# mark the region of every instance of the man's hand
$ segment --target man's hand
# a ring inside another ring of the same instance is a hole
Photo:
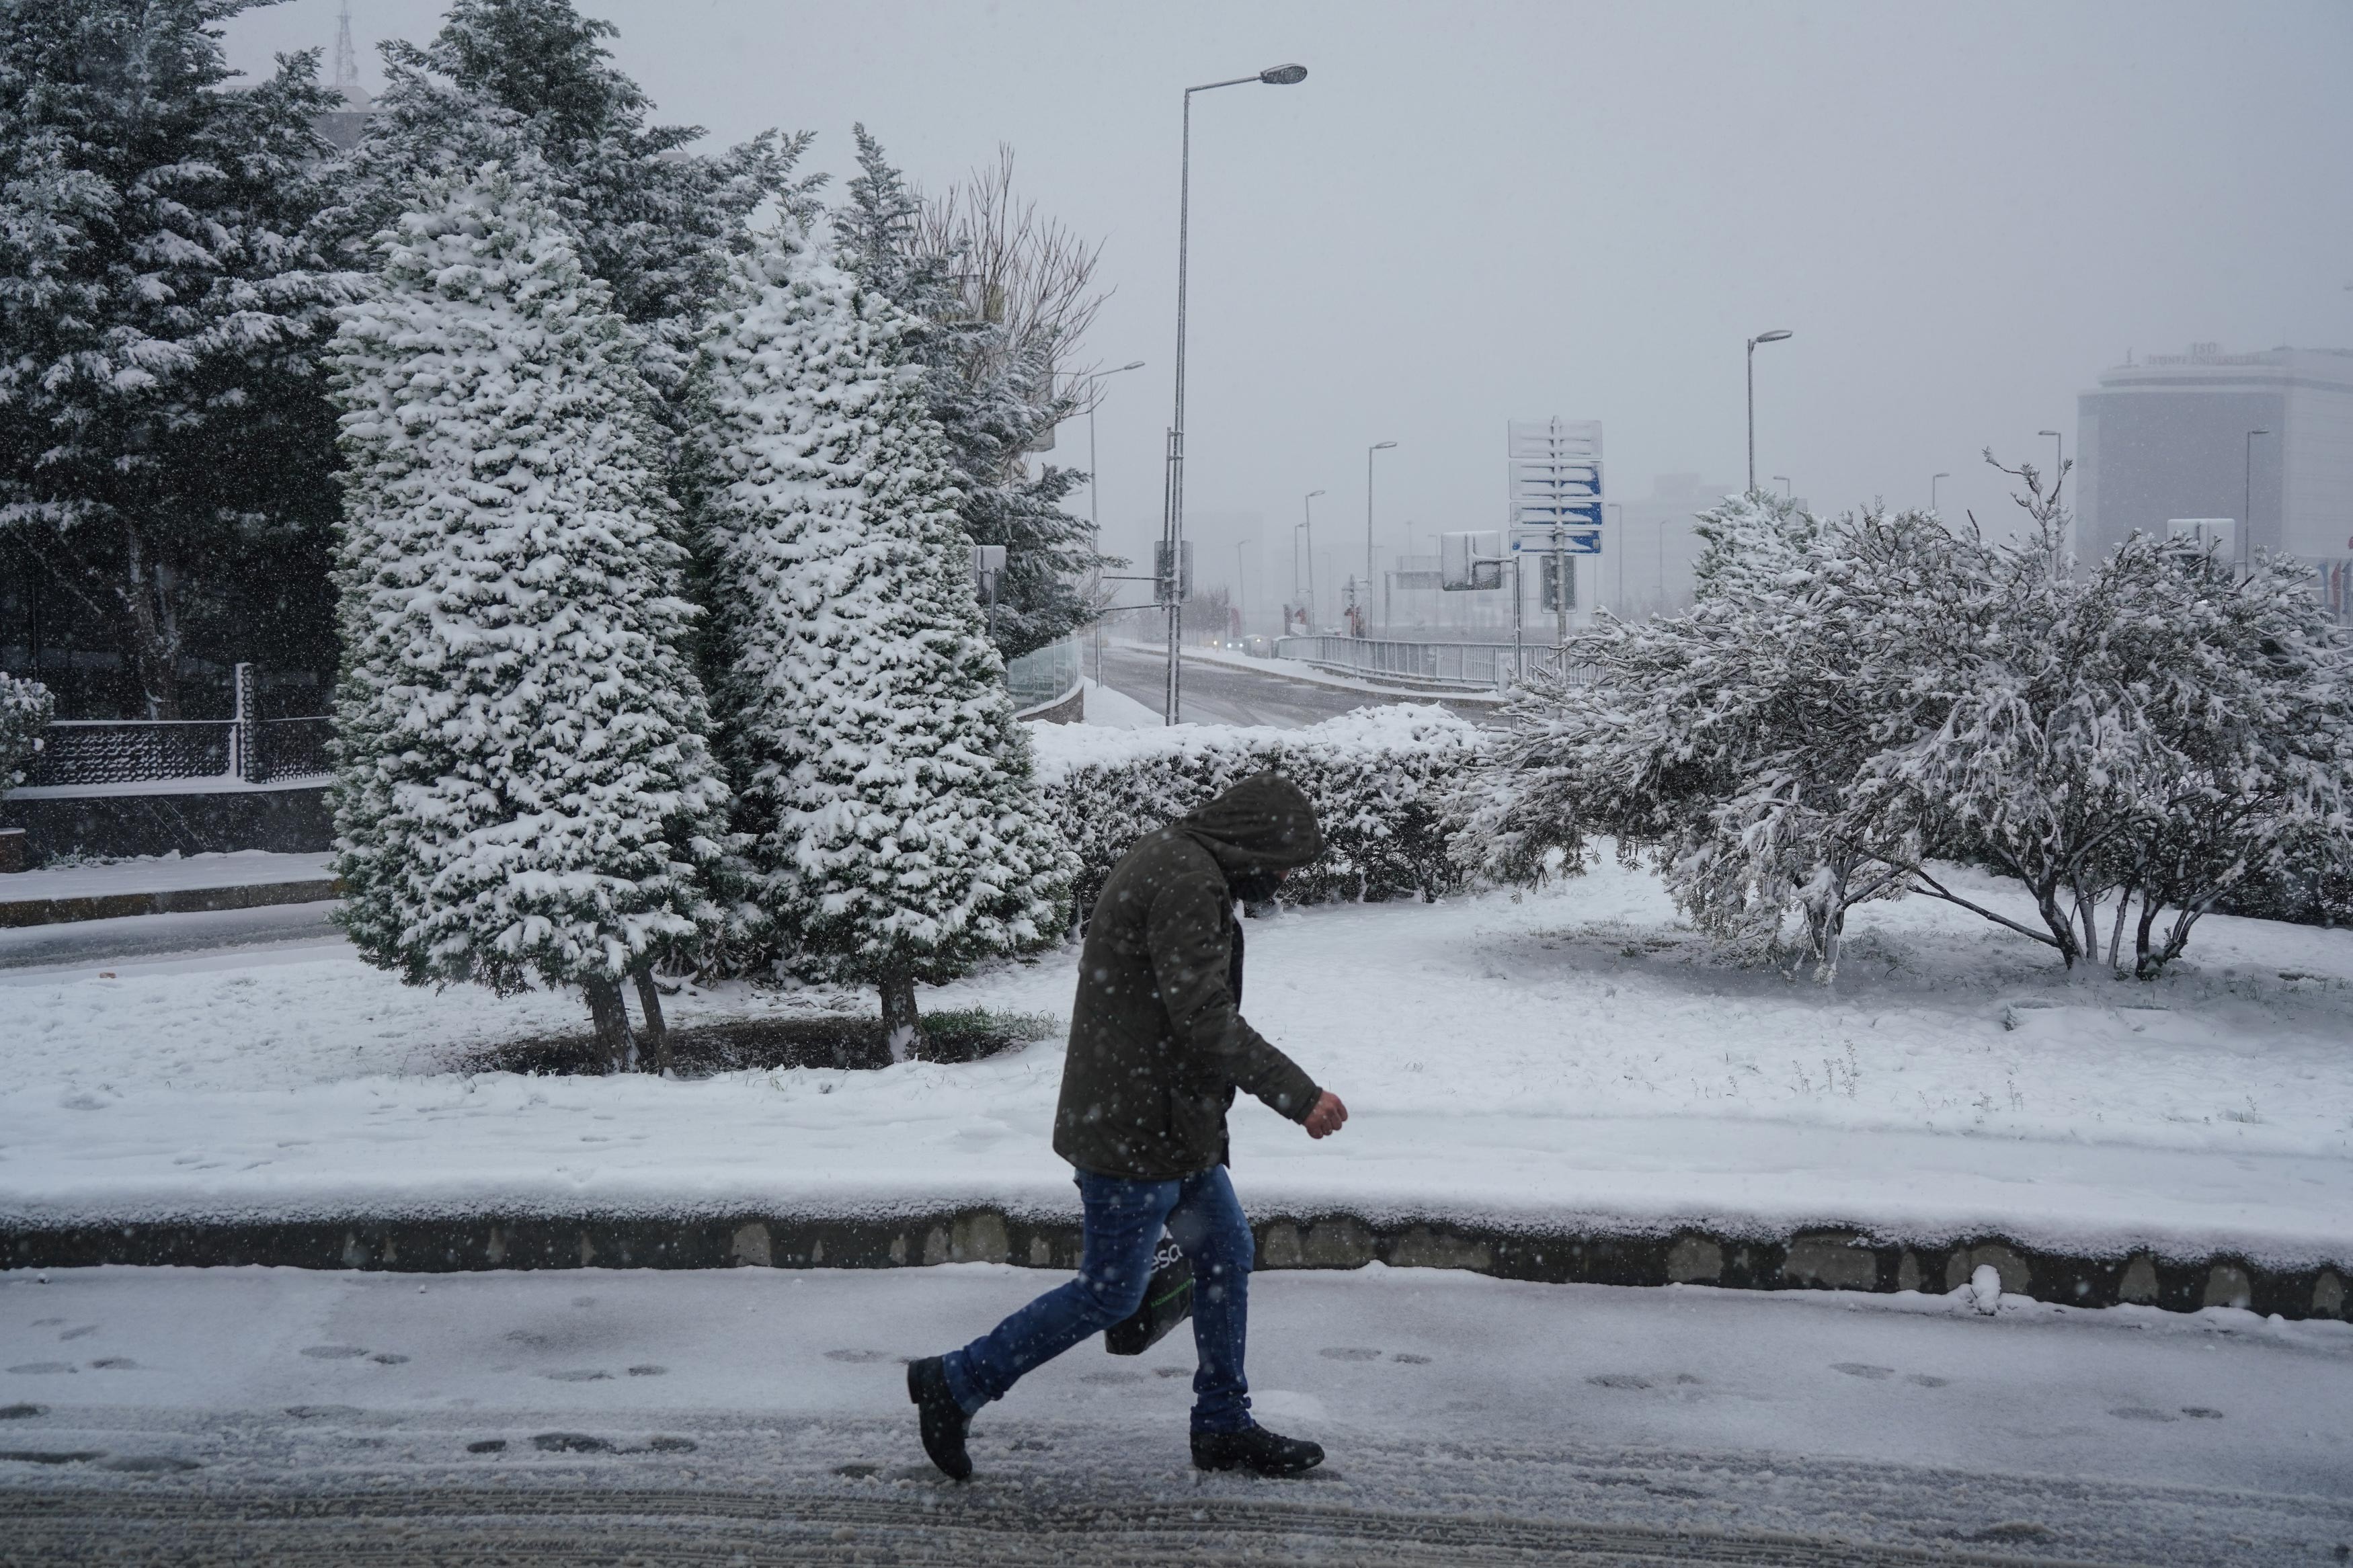
[[[1347,1120],[1348,1112],[1341,1100],[1329,1091],[1324,1091],[1303,1124],[1311,1138],[1320,1140],[1339,1131]]]

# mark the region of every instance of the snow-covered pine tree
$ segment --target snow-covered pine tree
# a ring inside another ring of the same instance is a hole
[[[0,795],[25,780],[25,764],[43,748],[42,734],[54,715],[54,700],[46,687],[37,680],[14,677],[0,670]]]
[[[976,604],[951,471],[916,377],[900,368],[901,340],[915,324],[887,298],[835,266],[819,242],[791,230],[738,264],[705,342],[698,408],[698,527],[722,607],[723,732],[761,880],[760,901],[783,931],[793,967],[876,985],[894,1058],[923,1054],[914,984],[948,980],[985,956],[1038,949],[1060,934],[1073,863],[1041,812],[1029,752]]]
[[[1030,458],[1030,450],[1062,421],[1084,411],[1092,391],[1060,371],[1102,300],[1091,283],[1096,252],[1014,199],[1010,155],[930,204],[907,183],[864,126],[853,127],[860,168],[834,217],[843,267],[916,320],[895,352],[923,369],[923,388],[954,474],[963,530],[973,542],[1005,546],[1008,559],[998,582],[994,639],[1004,657],[1016,658],[1092,622],[1097,613],[1082,589],[1094,574],[1120,563],[1099,553],[1091,526],[1060,504],[1087,475]]]
[[[539,161],[543,190],[576,233],[585,267],[613,290],[613,307],[638,334],[638,364],[670,419],[692,362],[694,333],[732,253],[745,247],[752,213],[772,201],[797,213],[814,208],[816,179],[793,180],[791,172],[809,137],[766,132],[715,156],[687,150],[705,134],[700,127],[648,124],[651,103],[635,81],[615,66],[604,41],[618,32],[611,22],[580,16],[569,0],[454,0],[432,42],[422,47],[397,40],[383,46],[386,83],[366,136],[337,172],[340,200],[321,225],[353,266],[365,265],[373,237],[407,209],[419,179],[473,169],[487,162]]]
[[[230,87],[217,23],[242,6],[227,0],[21,0],[0,8],[0,528],[23,542],[85,606],[113,625],[151,718],[180,717],[182,658],[191,629],[241,571],[285,574],[289,559],[322,562],[335,509],[333,419],[317,360],[350,280],[330,269],[304,235],[325,195],[311,165],[327,149],[310,121],[333,100],[315,80],[316,55],[280,57],[275,73],[252,86]]]
[[[706,701],[684,649],[695,611],[678,595],[683,554],[657,470],[659,438],[628,333],[557,214],[522,178],[488,165],[469,177],[431,184],[392,234],[373,294],[344,310],[333,357],[349,471],[338,574],[346,663],[336,702],[338,868],[348,895],[341,920],[364,957],[416,984],[476,981],[505,993],[536,984],[581,987],[613,1067],[623,1065],[628,1038],[619,982],[634,977],[657,1044],[663,1038],[651,967],[712,938],[728,918],[712,892],[728,848],[727,791],[708,749]]]

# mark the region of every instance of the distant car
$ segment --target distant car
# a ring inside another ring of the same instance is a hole
[[[1254,635],[1244,637],[1240,645],[1240,650],[1252,657],[1271,658],[1275,652],[1273,639],[1262,635]]]

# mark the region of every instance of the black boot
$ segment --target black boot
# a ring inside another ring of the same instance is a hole
[[[950,1392],[945,1380],[942,1357],[932,1357],[911,1363],[906,1370],[909,1398],[919,1409],[921,1438],[924,1450],[938,1468],[955,1481],[967,1480],[974,1470],[965,1446],[969,1418]]]
[[[1191,1439],[1192,1462],[1198,1469],[1218,1471],[1241,1468],[1260,1477],[1282,1478],[1301,1475],[1324,1462],[1324,1449],[1313,1442],[1286,1438],[1254,1426],[1234,1433],[1193,1433]]]

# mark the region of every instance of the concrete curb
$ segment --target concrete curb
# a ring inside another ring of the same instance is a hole
[[[1739,1289],[1954,1290],[1985,1265],[1999,1271],[2004,1291],[2084,1308],[2137,1302],[2179,1312],[2232,1306],[2287,1319],[2348,1318],[2346,1279],[2338,1268],[2275,1268],[2238,1255],[2088,1257],[2037,1248],[1998,1235],[1922,1247],[1841,1229],[1806,1230],[1784,1237],[1525,1228],[1441,1221],[1376,1222],[1345,1213],[1262,1215],[1254,1222],[1259,1269],[1353,1268],[1376,1260],[1394,1267],[1456,1268],[1520,1281],[1651,1286],[1688,1282]],[[889,1216],[832,1217],[749,1213],[668,1216],[470,1216],[12,1226],[0,1231],[0,1268],[114,1266],[264,1266],[439,1273],[508,1268],[802,1267],[879,1268],[979,1260],[1066,1271],[1078,1265],[1081,1234],[1076,1220],[978,1206]]]
[[[0,902],[0,930],[150,914],[215,911],[328,900],[341,897],[340,882],[332,878],[308,880]]]

